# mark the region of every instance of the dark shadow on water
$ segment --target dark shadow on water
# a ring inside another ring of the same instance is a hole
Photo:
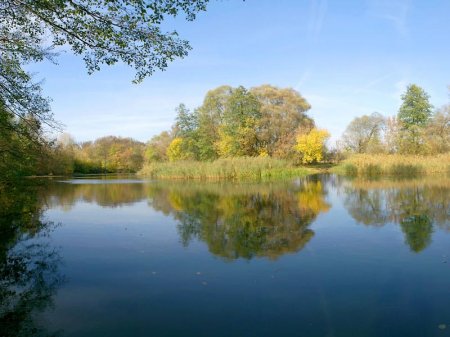
[[[23,188],[17,187],[1,190],[0,197],[0,336],[59,336],[60,332],[50,332],[41,327],[37,315],[52,307],[52,299],[58,288],[64,282],[64,278],[59,272],[59,267],[61,260],[58,250],[49,244],[48,236],[55,226],[53,223],[42,221],[42,213],[44,206],[39,196],[41,188],[37,186],[28,186]]]

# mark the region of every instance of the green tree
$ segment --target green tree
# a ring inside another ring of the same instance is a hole
[[[180,104],[176,109],[177,115],[175,124],[173,128],[172,132],[175,138],[179,138],[183,139],[182,146],[183,159],[198,159],[198,118],[196,112],[191,113],[184,104]]]
[[[414,84],[410,84],[407,88],[406,92],[401,97],[403,102],[398,113],[398,119],[401,124],[400,144],[399,148],[402,153],[420,153],[423,149],[423,138],[421,135],[422,130],[428,123],[432,114],[433,107],[429,101],[429,95],[420,87]]]
[[[260,109],[260,104],[254,95],[241,86],[232,92],[227,102],[223,117],[223,122],[219,130],[219,134],[220,138],[217,145],[221,156],[254,156],[259,154],[256,130],[257,122],[261,116]]]
[[[145,150],[145,158],[146,162],[155,162],[153,161],[160,162],[168,160],[167,155],[167,149],[172,141],[173,137],[169,132],[163,131],[158,135],[154,136],[147,144]]]
[[[219,140],[219,129],[223,122],[225,111],[230,97],[234,90],[232,87],[225,85],[212,90],[208,91],[201,106],[197,110],[198,125],[197,138],[198,154],[200,160],[212,160],[217,158],[218,156],[217,144]]]

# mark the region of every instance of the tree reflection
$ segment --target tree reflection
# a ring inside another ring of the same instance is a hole
[[[61,206],[65,210],[70,210],[77,202],[82,201],[89,203],[95,203],[100,206],[113,208],[134,203],[146,199],[144,184],[140,183],[89,183],[89,179],[83,183],[54,183],[49,186],[46,193],[50,197],[48,200],[51,206]]]
[[[15,187],[8,190],[2,189],[0,195],[0,336],[54,336],[55,333],[50,334],[37,323],[36,315],[44,311],[52,305],[52,297],[63,280],[58,270],[60,262],[60,257],[57,250],[53,249],[46,238],[54,226],[50,223],[41,222],[42,208],[38,197],[38,190],[34,188],[23,189]]]
[[[319,213],[327,211],[330,206],[325,201],[326,194],[321,181],[316,178],[303,179],[300,186],[270,184],[272,185],[233,185],[209,184],[205,186],[198,185],[173,184],[166,188],[160,188],[153,186],[149,186],[149,199],[152,207],[167,214],[172,214],[179,222],[178,229],[181,240],[187,246],[193,239],[198,239],[207,243],[209,250],[214,254],[229,259],[261,257],[277,258],[284,254],[300,251],[310,240],[315,233],[308,227]]]
[[[448,198],[450,190],[450,181],[446,180],[420,179],[422,180],[408,180],[394,181],[390,180],[378,181],[372,181],[356,180],[344,186],[345,198],[344,204],[351,215],[357,221],[366,225],[382,226],[390,221],[399,224],[405,236],[405,241],[413,252],[419,252],[426,248],[431,242],[434,224],[448,230],[450,215],[450,202]]]

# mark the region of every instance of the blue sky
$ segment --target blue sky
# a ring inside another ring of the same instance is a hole
[[[174,108],[182,102],[191,108],[199,106],[208,90],[224,84],[249,87],[265,84],[296,88],[310,103],[313,107],[309,112],[319,127],[329,129],[335,141],[354,117],[376,111],[388,116],[395,115],[400,104],[400,96],[408,83],[415,83],[421,86],[430,94],[432,103],[438,108],[449,101],[447,85],[450,85],[450,0],[245,0],[212,0],[207,12],[200,14],[195,22],[173,21],[168,27],[177,29],[181,37],[189,40],[193,48],[187,58],[173,62],[165,72],[159,72],[138,85],[132,84],[133,71],[125,66],[105,67],[101,72],[88,76],[81,59],[68,53],[61,53],[57,65],[42,63],[31,67],[37,79],[44,78],[44,93],[53,99],[52,106],[56,119],[65,124],[65,131],[73,135],[77,141],[90,140],[110,134],[135,138],[144,142],[163,130],[169,129],[175,116]]]

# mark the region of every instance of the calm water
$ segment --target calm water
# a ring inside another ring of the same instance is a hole
[[[322,175],[285,183],[257,184],[171,182],[153,182],[130,179],[77,179],[51,183],[47,186],[12,190],[0,196],[0,336],[256,336],[450,336],[450,181],[442,177],[408,181],[362,181]]]

